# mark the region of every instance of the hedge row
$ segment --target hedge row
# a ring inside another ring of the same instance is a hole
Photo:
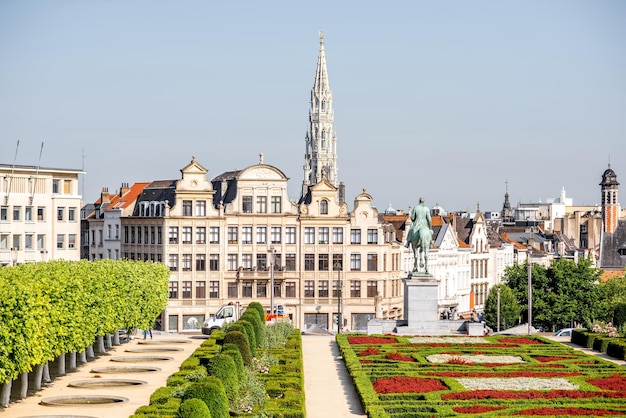
[[[0,352],[0,382],[8,382],[22,373],[29,372],[36,366],[52,360],[65,353],[82,352],[93,343],[96,337],[114,333],[123,328],[149,328],[167,303],[169,272],[165,265],[153,262],[100,260],[92,262],[84,260],[78,262],[56,261],[23,264],[0,269]]]
[[[571,342],[575,344],[605,353],[609,356],[621,360],[626,360],[626,338],[609,337],[604,334],[580,330],[573,330],[572,335]]]

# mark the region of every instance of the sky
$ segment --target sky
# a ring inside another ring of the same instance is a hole
[[[289,196],[297,200],[301,189],[310,95],[319,51],[319,31],[323,29],[330,85],[333,95],[339,180],[345,182],[348,205],[365,189],[378,209],[409,209],[423,196],[429,206],[438,204],[448,211],[468,210],[501,211],[506,190],[513,205],[559,197],[562,187],[577,206],[600,204],[600,177],[609,164],[626,190],[626,0],[426,1],[280,1],[0,0],[0,163],[79,169],[86,171],[80,189],[86,202],[96,201],[103,186],[115,193],[122,184],[180,178],[180,171],[193,157],[208,170],[208,178],[259,163],[259,153],[264,153],[264,162],[282,170],[289,178]]]

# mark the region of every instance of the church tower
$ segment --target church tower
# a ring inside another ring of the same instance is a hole
[[[602,180],[600,184],[602,197],[601,199],[602,209],[603,229],[604,233],[608,233],[612,234],[617,229],[620,211],[618,195],[619,184],[615,172],[610,167],[610,162],[608,167],[604,172],[602,176]]]
[[[515,223],[514,212],[512,208],[509,200],[508,185],[508,180],[506,183],[505,199],[501,213],[501,219],[502,223],[507,225]]]
[[[305,154],[304,175],[302,195],[306,195],[308,187],[316,184],[323,178],[339,188],[336,147],[337,140],[334,128],[334,116],[332,94],[329,86],[324,44],[324,33],[320,30],[320,46],[314,83],[311,93],[309,116],[309,128],[305,138],[306,145]]]

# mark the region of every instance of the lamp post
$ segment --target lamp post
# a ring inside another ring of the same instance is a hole
[[[15,266],[17,265],[18,253],[18,248],[14,247],[11,248],[12,265]]]
[[[531,259],[532,247],[528,245],[528,253],[527,257],[528,259],[528,335],[531,335],[532,321],[532,268]]]
[[[338,263],[335,263],[334,267],[337,272],[337,280],[338,296],[338,300],[337,323],[337,333],[340,334],[341,332],[341,327],[342,319],[341,310],[342,290],[340,274],[342,266],[341,263],[337,262]]]
[[[268,251],[270,258],[270,319],[274,313],[274,275],[275,253],[276,251],[273,245],[269,246]]]
[[[500,330],[500,301],[501,303],[500,294],[500,290],[501,292],[500,286],[498,286],[497,291],[497,332],[501,331]]]

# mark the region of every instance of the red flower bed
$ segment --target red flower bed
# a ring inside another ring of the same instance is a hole
[[[537,345],[543,344],[543,343],[537,340],[531,339],[533,338],[517,337],[509,337],[505,338],[502,338],[498,340],[500,343],[509,344],[520,344],[524,345],[529,344],[539,344]]]
[[[555,408],[545,407],[543,408],[533,408],[517,412],[511,415],[516,415],[547,416],[545,415],[554,416],[622,416],[626,414],[623,412],[601,409],[596,409],[592,410],[583,408],[568,407],[562,408]]]
[[[626,392],[626,376],[622,375],[613,375],[609,377],[593,379],[589,379],[588,382],[604,390],[615,391],[619,391]]]
[[[448,389],[441,381],[433,379],[426,379],[417,377],[401,376],[395,376],[391,378],[378,378],[373,382],[373,386],[376,392],[380,394],[391,393],[420,393],[446,390]]]
[[[584,392],[572,390],[555,390],[547,392],[535,391],[510,391],[488,390],[474,390],[474,391],[451,393],[441,396],[441,400],[456,400],[487,399],[552,399],[561,398],[580,399],[599,398],[622,399],[626,398],[626,392]]]
[[[380,354],[380,350],[377,348],[371,347],[369,347],[359,352],[358,356],[365,356],[376,355]]]
[[[445,363],[449,364],[466,365],[470,365],[474,364],[460,357],[452,357],[445,362]]]
[[[431,348],[451,347],[451,344],[447,343],[415,343],[408,346],[432,347]]]
[[[501,373],[461,371],[458,372],[454,371],[444,371],[440,372],[427,372],[426,376],[447,377],[469,377],[480,378],[485,377],[504,378],[527,377],[549,378],[558,377],[562,377],[577,376],[582,375],[578,372],[544,372],[522,371],[503,372]]]
[[[400,361],[409,362],[414,362],[415,360],[411,357],[407,357],[397,352],[389,352],[386,354],[386,358],[390,360]]]
[[[362,364],[371,364],[375,363],[374,361],[365,359],[361,359],[360,362]]]
[[[505,409],[507,406],[492,406],[474,405],[472,406],[458,406],[453,408],[453,411],[457,413],[468,414],[474,414],[490,412]]]
[[[552,362],[566,360],[570,359],[566,357],[548,356],[537,356],[533,358],[537,360],[537,361],[545,363],[548,362]]]
[[[398,341],[394,338],[374,337],[364,336],[353,336],[348,338],[348,342],[352,345],[365,344],[393,344]]]

